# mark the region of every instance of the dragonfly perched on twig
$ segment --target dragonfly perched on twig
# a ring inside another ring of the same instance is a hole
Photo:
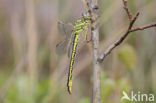
[[[68,47],[68,55],[70,58],[69,71],[68,73],[67,88],[70,95],[72,91],[72,75],[73,67],[75,59],[77,47],[79,39],[81,32],[85,30],[86,31],[85,34],[85,38],[87,41],[88,31],[88,26],[90,23],[90,19],[91,21],[89,13],[83,13],[81,19],[77,20],[73,25],[71,24],[64,23],[62,22],[58,22],[58,29],[62,35],[63,34],[66,35],[66,38],[58,44],[56,46],[56,52],[59,54],[65,53],[67,50]]]

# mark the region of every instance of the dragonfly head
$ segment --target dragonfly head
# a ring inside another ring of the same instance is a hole
[[[83,19],[86,20],[90,20],[90,16],[89,13],[83,13],[82,16]]]

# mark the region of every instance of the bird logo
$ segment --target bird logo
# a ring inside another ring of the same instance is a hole
[[[130,101],[130,99],[126,92],[124,90],[123,92],[123,97],[121,98],[122,102],[125,98],[126,99]]]

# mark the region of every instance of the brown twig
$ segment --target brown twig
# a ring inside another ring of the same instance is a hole
[[[137,13],[136,14],[134,17],[132,16],[130,11],[127,5],[127,0],[123,0],[124,7],[127,14],[129,18],[130,22],[129,26],[126,32],[125,32],[123,36],[122,36],[112,44],[105,50],[103,54],[101,54],[98,58],[98,62],[102,62],[106,56],[110,54],[112,50],[122,43],[128,35],[132,32],[139,31],[140,30],[144,30],[152,27],[156,27],[156,23],[151,24],[140,27],[132,28],[135,22],[139,15],[139,12]]]
[[[132,28],[130,31],[131,32],[142,30],[144,30],[152,27],[156,27],[156,23],[151,23],[153,24],[144,25],[146,26]]]
[[[124,6],[125,11],[126,11],[130,21],[132,20],[132,15],[129,9],[127,4],[127,0],[123,0]]]

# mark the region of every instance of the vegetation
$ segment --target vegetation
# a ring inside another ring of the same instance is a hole
[[[56,44],[60,41],[64,39],[64,37],[60,35],[57,29],[57,25],[58,21],[62,21],[72,23],[81,18],[82,13],[88,11],[81,0],[12,0],[0,0],[0,103],[92,103],[92,91],[94,80],[93,74],[92,51],[92,42],[86,43],[84,39],[85,33],[81,35],[78,46],[77,55],[75,61],[73,73],[73,80],[72,95],[68,94],[67,88],[66,86],[69,63],[70,61],[67,55],[58,56],[56,53]],[[138,103],[125,100],[121,101],[123,90],[130,95],[131,90],[137,93],[139,91],[144,94],[154,94],[156,97],[156,75],[155,77],[156,69],[156,50],[155,46],[156,42],[156,27],[142,31],[136,27],[149,26],[148,24],[156,22],[156,16],[155,14],[156,0],[129,0],[127,5],[133,17],[137,15],[133,15],[139,10],[140,14],[132,28],[135,32],[128,31],[132,33],[126,37],[123,42],[112,51],[104,60],[99,58],[103,62],[99,63],[101,75],[101,103]],[[130,22],[133,18],[123,9],[124,6],[122,0],[99,0],[99,19],[97,20],[99,28],[99,54],[103,54],[105,50],[125,33]],[[88,31],[90,36],[92,31]]]

